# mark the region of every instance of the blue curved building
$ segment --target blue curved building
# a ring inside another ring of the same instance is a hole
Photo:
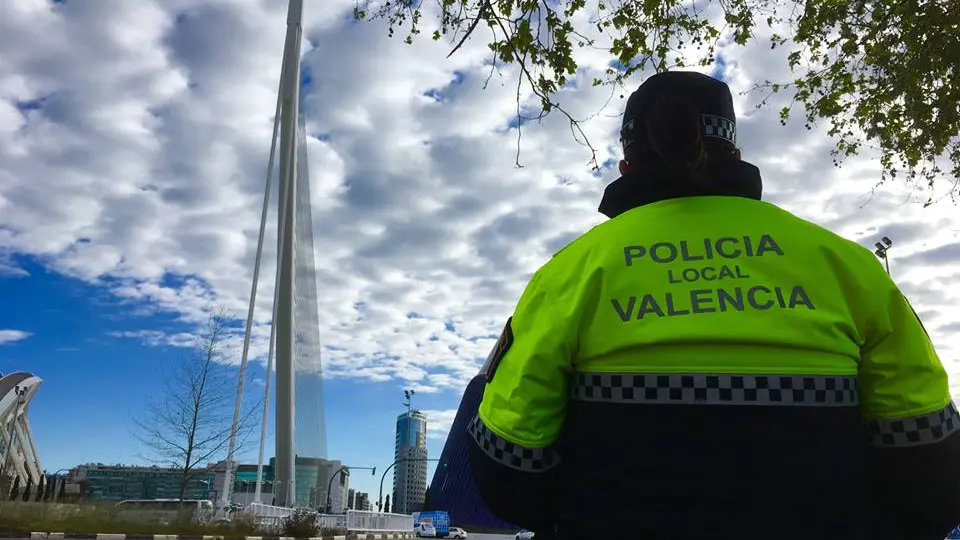
[[[471,380],[465,391],[439,460],[447,466],[437,468],[430,486],[429,510],[445,510],[449,513],[452,526],[469,526],[496,529],[518,529],[519,527],[499,519],[492,515],[482,502],[474,484],[469,470],[468,455],[469,445],[474,443],[467,432],[467,425],[476,416],[483,394],[485,380],[481,373]]]

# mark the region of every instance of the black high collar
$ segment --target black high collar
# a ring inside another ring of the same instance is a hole
[[[598,209],[602,213],[612,219],[625,212],[644,205],[670,199],[697,196],[728,196],[748,198],[760,200],[762,195],[762,181],[759,170],[756,166],[744,161],[734,161],[712,167],[713,183],[705,187],[674,179],[651,166],[641,168],[635,172],[619,178],[606,187]]]

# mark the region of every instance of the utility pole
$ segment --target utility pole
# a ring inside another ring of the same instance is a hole
[[[875,243],[875,248],[874,254],[879,258],[884,261],[886,271],[888,275],[891,275],[888,251],[893,244],[892,240],[885,236],[883,236],[880,242]]]

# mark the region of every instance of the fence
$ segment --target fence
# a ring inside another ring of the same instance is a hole
[[[321,528],[344,529],[350,532],[409,532],[413,530],[413,519],[411,515],[348,510],[346,514],[333,515],[317,514],[317,525]],[[295,510],[291,508],[271,506],[257,503],[253,503],[246,507],[245,513],[254,516],[259,525],[279,529],[284,518],[293,514]]]
[[[245,508],[244,513],[252,515],[256,517],[283,518],[291,515],[295,512],[293,508],[282,507],[267,505],[259,503],[252,503]]]
[[[346,517],[348,531],[393,532],[412,532],[414,523],[411,515],[348,510]]]
[[[317,526],[322,529],[326,528],[333,529],[343,529],[350,530],[348,520],[346,515],[333,515],[317,514]]]

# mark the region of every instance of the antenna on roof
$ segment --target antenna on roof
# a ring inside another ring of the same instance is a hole
[[[883,236],[880,241],[875,243],[875,249],[874,254],[879,258],[884,261],[886,271],[889,276],[890,274],[890,269],[888,252],[893,243],[889,237]]]

